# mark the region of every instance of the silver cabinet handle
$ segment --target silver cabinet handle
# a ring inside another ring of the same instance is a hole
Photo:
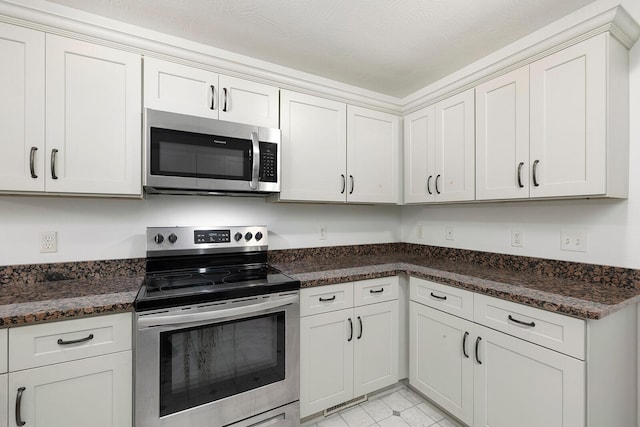
[[[354,179],[353,175],[349,175],[351,186],[349,193],[349,194],[353,194],[354,190]]]
[[[23,392],[25,391],[25,387],[21,387],[17,389],[17,394],[15,408],[15,417],[16,425],[19,426],[23,426],[27,423],[26,422],[22,420],[21,413],[21,403]]]
[[[224,97],[224,101],[222,110],[223,112],[227,112],[228,102],[228,92],[227,88],[223,88]]]
[[[89,341],[93,339],[94,338],[94,334],[92,333],[87,336],[86,337],[74,340],[70,340],[66,341],[60,338],[57,340],[57,344],[60,345],[69,345],[81,343]]]
[[[59,150],[57,149],[52,149],[51,156],[51,175],[53,180],[58,179],[58,175],[57,177],[56,172],[55,166],[57,154]]]
[[[532,173],[532,177],[534,186],[539,186],[539,184],[537,180],[537,167],[540,161],[539,160],[535,160],[533,164]]]
[[[342,189],[340,193],[343,194],[345,193],[346,187],[346,178],[344,174],[341,174],[342,182]]]
[[[215,92],[215,87],[214,85],[210,85],[211,93],[211,101],[210,108],[211,110],[215,110],[215,97],[216,99]]]
[[[30,150],[30,170],[31,178],[35,179],[39,177],[37,175],[35,172],[35,152],[39,149],[36,147],[32,146]]]
[[[260,151],[258,135],[256,132],[252,132],[251,134],[253,154],[253,158],[252,179],[249,185],[251,190],[257,190],[258,186],[259,177],[260,155]]]
[[[427,180],[427,191],[429,195],[430,195],[434,194],[432,193],[430,185],[432,177],[434,176],[430,175],[429,176]]]
[[[518,186],[519,188],[523,188],[524,186],[522,183],[521,176],[521,172],[523,165],[524,167],[524,162],[520,162],[517,169],[517,178]]]
[[[436,177],[435,182],[435,189],[437,194],[441,194],[439,187],[439,181],[441,176],[439,173]]]

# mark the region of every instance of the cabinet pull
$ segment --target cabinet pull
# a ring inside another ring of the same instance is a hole
[[[517,169],[517,178],[518,186],[519,188],[523,188],[524,186],[522,183],[521,176],[521,172],[523,165],[524,167],[524,162],[520,162]]]
[[[427,191],[429,195],[431,195],[433,194],[430,188],[431,178],[432,180],[432,175],[429,175],[428,179],[427,180]]]
[[[537,180],[537,167],[540,161],[539,160],[535,160],[533,164],[532,173],[532,177],[534,186],[539,186],[539,184]]]
[[[51,175],[53,180],[58,179],[58,177],[56,174],[55,166],[57,154],[59,150],[57,149],[52,149],[51,156]]]
[[[531,321],[532,322],[525,322],[514,318],[510,315],[508,315],[508,319],[513,322],[518,324],[530,327],[535,327],[535,322]]]
[[[26,422],[22,420],[21,413],[21,401],[24,390],[25,392],[25,387],[21,387],[17,389],[17,394],[15,408],[15,417],[16,425],[19,426],[23,426],[27,423]]]
[[[228,92],[227,88],[223,88],[224,97],[224,101],[222,110],[223,112],[227,112],[228,100]]]
[[[441,296],[437,295],[432,292],[429,294],[434,298],[441,300],[447,300],[447,296]]]
[[[475,345],[475,357],[478,364],[482,364],[481,360],[479,358],[479,344],[481,340],[481,337],[477,337]]]
[[[35,172],[35,152],[39,149],[36,147],[32,146],[30,150],[30,170],[31,178],[35,179],[39,177],[37,175]]]
[[[326,302],[333,301],[337,298],[336,297],[334,294],[332,297],[328,298],[319,297],[319,301],[322,302]]]
[[[349,193],[349,194],[353,194],[354,190],[354,179],[353,175],[349,175],[351,186]]]
[[[370,289],[370,293],[372,294],[376,294],[384,292],[384,288],[381,288],[377,290]]]
[[[346,178],[344,174],[341,174],[342,182],[342,189],[340,193],[343,194],[345,193],[346,187]]]
[[[95,336],[91,333],[86,337],[74,340],[65,341],[60,338],[57,340],[57,344],[60,345],[68,345],[80,343],[92,340]]]
[[[465,358],[469,358],[469,356],[466,350],[466,342],[469,335],[469,334],[470,333],[465,331],[463,338],[462,347],[462,351]]]
[[[215,110],[215,87],[214,85],[210,85],[211,93],[211,101],[210,110]]]
[[[350,318],[348,318],[350,329],[350,336],[347,341],[349,342],[352,341],[353,337],[353,326],[352,319]]]
[[[441,176],[439,173],[436,177],[435,182],[435,186],[436,194],[441,194],[440,189],[439,191],[439,186],[438,184]]]
[[[357,338],[357,339],[361,339],[362,338],[363,330],[363,325],[362,320],[360,316],[357,317],[357,318],[359,322],[360,332]]]

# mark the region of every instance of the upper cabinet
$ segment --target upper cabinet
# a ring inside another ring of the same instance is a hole
[[[409,115],[405,119],[405,171],[405,203],[450,202],[474,200],[475,191],[474,164],[474,89],[469,89]]]
[[[476,89],[477,135],[476,178],[477,200],[560,197],[626,197],[628,186],[628,58],[627,49],[608,33],[604,33],[550,55],[519,69],[480,85]]]
[[[26,193],[97,194],[141,196],[141,153],[140,56],[115,49],[0,23],[0,52],[4,60],[0,72],[0,84],[3,96],[0,100],[0,124],[3,129],[0,141],[4,153],[0,162],[0,191]]]
[[[249,124],[272,128],[279,128],[279,89],[276,87],[219,74],[209,71],[149,57],[144,58],[144,106],[148,108],[222,120]]]
[[[399,149],[399,117],[313,96],[282,90],[281,97],[282,165],[282,179],[280,200],[295,201],[346,202],[367,203],[398,203]]]

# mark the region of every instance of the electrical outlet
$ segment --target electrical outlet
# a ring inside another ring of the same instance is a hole
[[[327,226],[325,225],[321,226],[320,225],[319,234],[319,240],[326,240],[327,238]]]
[[[452,226],[446,226],[445,231],[445,236],[446,240],[448,240],[453,241],[455,236],[454,235],[454,227]]]
[[[512,230],[511,233],[511,246],[514,247],[523,247],[524,245],[524,239],[523,232],[519,230]]]
[[[587,242],[586,231],[582,230],[563,230],[561,233],[561,250],[568,251],[583,252],[587,252]]]
[[[422,224],[418,224],[417,226],[416,233],[416,237],[419,239],[424,239],[423,228]]]
[[[57,252],[57,232],[53,231],[46,232],[40,232],[40,243],[39,247],[41,253],[48,253]]]

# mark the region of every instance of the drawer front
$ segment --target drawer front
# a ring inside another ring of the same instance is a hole
[[[396,276],[391,277],[379,278],[374,279],[359,281],[353,283],[354,289],[354,306],[360,306],[375,303],[389,301],[398,299],[399,278]]]
[[[13,328],[9,332],[9,371],[14,371],[64,362],[126,350],[130,350],[132,346],[132,317],[130,312],[112,315],[100,316]]]
[[[353,283],[345,283],[307,288],[300,289],[300,315],[304,316],[324,313],[353,307]]]
[[[476,294],[474,300],[474,320],[483,325],[517,337],[583,360],[585,359],[585,340],[586,328],[585,321],[523,305],[495,298],[480,294]]]
[[[473,305],[474,295],[472,292],[450,286],[444,285],[418,278],[410,277],[410,300],[417,302],[460,317],[469,320],[473,320]]]
[[[0,329],[0,374],[8,372],[8,329]]]

